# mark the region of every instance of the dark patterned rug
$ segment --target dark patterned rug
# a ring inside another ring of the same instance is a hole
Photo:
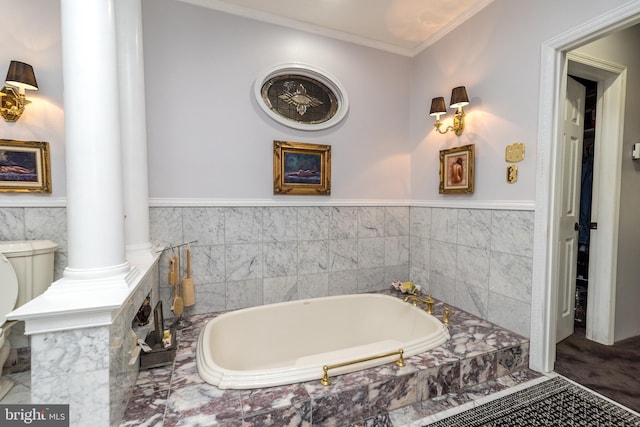
[[[640,426],[640,418],[627,410],[567,381],[561,377],[557,377],[490,402],[430,424],[427,427],[503,427],[526,426],[530,427],[543,426],[582,426],[617,427]]]

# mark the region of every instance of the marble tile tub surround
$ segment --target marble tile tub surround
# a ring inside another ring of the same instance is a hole
[[[185,309],[186,314],[207,313],[298,299],[385,289],[395,280],[412,280],[439,299],[525,336],[529,336],[534,213],[530,211],[420,207],[339,207],[151,207],[151,239],[161,245],[197,240],[192,247],[192,273],[196,286],[196,304]],[[166,282],[169,255],[165,251],[160,262],[161,297],[168,317],[172,290]]]
[[[110,325],[88,328],[36,334],[31,336],[31,379],[32,383],[31,396],[31,403],[62,404],[70,404],[70,418],[72,425],[82,425],[103,426],[117,425],[121,419],[137,379],[139,369],[137,359],[132,359],[130,352],[133,342],[131,332],[132,320],[145,297],[151,292],[153,304],[157,294],[158,274],[157,263],[154,263],[137,285],[135,290],[123,305]]]
[[[371,291],[384,289],[394,280],[409,280],[410,244],[410,207],[248,207],[232,208],[203,207],[199,208],[151,208],[151,237],[154,242],[166,246],[177,243],[198,240],[191,247],[192,263],[192,275],[196,284],[196,304],[185,309],[186,314],[207,313],[299,299]],[[165,251],[160,262],[161,292],[165,309],[169,309],[172,290],[166,283],[168,261],[171,251]]]
[[[216,314],[202,314],[189,316],[194,325],[180,332],[175,365],[141,372],[121,425],[188,426],[204,425],[241,426],[287,425],[292,426],[346,426],[389,411],[410,407],[422,417],[427,413],[425,402],[437,399],[436,407],[464,400],[460,397],[479,392],[484,384],[490,384],[499,378],[527,370],[528,358],[528,343],[527,339],[456,308],[449,327],[452,339],[441,347],[406,359],[407,367],[399,368],[393,363],[332,378],[332,385],[326,388],[315,381],[257,390],[221,390],[204,382],[199,376],[195,364],[195,351],[199,330]],[[438,301],[434,307],[435,314],[441,317],[445,305]],[[394,291],[384,292],[401,297],[405,296]]]

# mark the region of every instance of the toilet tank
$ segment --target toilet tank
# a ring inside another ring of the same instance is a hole
[[[54,253],[58,246],[56,243],[48,240],[32,240],[28,241],[0,241],[0,252],[8,259],[16,273],[19,289],[16,308],[20,306],[43,293],[49,287],[53,281],[54,275]]]

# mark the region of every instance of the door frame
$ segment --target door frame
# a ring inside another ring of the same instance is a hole
[[[542,372],[551,372],[554,367],[556,348],[555,338],[557,299],[557,248],[555,244],[558,234],[559,223],[558,219],[559,193],[556,189],[561,179],[561,171],[557,162],[562,134],[561,110],[563,112],[568,61],[567,54],[573,50],[609,34],[626,28],[640,22],[640,2],[630,2],[543,43],[541,50],[541,63],[538,138],[537,142],[536,187],[536,196],[532,285],[530,344],[530,368]]]

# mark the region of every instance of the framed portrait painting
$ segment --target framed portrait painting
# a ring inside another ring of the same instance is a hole
[[[439,194],[472,194],[474,191],[474,145],[472,144],[439,151],[440,153],[440,175]]]
[[[326,145],[279,141],[274,141],[273,150],[274,194],[322,195],[329,195],[331,188],[331,146]]]
[[[48,142],[20,141],[0,139],[0,192],[30,192],[51,193],[50,161],[49,146]]]

